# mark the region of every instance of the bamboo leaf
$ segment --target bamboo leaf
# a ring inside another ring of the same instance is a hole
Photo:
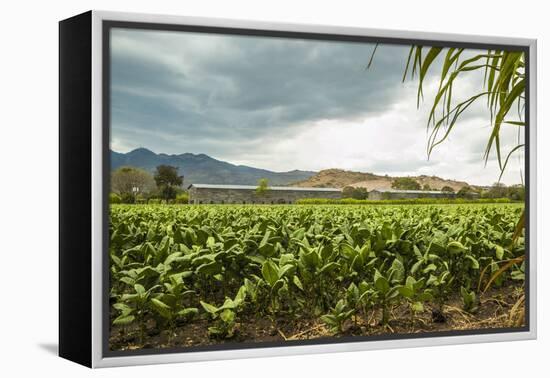
[[[515,146],[508,154],[502,167],[501,168],[501,173],[500,173],[498,181],[500,182],[501,179],[504,173],[508,163],[509,159],[513,153],[519,149],[524,147],[524,144],[520,144],[520,145]]]
[[[379,44],[380,43],[376,43],[370,58],[367,66],[367,69],[370,69],[371,66],[377,49]]]
[[[423,82],[425,78],[431,64],[435,60],[442,50],[442,47],[432,47],[428,52],[423,63],[421,64],[419,76],[419,80],[417,98],[417,108],[420,104],[420,100],[423,95]]]
[[[410,49],[406,64],[402,80],[403,83],[405,81],[409,68],[411,60],[413,53],[415,50],[415,46],[413,45]]]

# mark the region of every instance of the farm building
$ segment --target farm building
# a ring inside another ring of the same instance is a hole
[[[427,198],[455,198],[456,196],[455,192],[437,191],[409,190],[381,189],[376,189],[369,192],[368,199],[372,200],[395,199],[404,199]]]
[[[269,187],[267,191],[261,194],[256,193],[257,186],[241,185],[192,184],[188,187],[189,197],[189,203],[194,204],[285,204],[294,203],[297,199],[312,198],[320,198],[339,199],[342,195],[341,189],[333,188],[319,188],[287,187],[277,186]]]

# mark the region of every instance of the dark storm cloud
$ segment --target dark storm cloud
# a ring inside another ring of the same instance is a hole
[[[498,166],[492,154],[485,167],[483,155],[490,130],[490,115],[483,99],[461,115],[460,120],[447,140],[436,148],[428,161],[426,151],[428,136],[426,126],[431,103],[438,87],[442,56],[432,63],[432,68],[424,82],[425,101],[416,108],[417,80],[401,82],[410,46],[379,45],[371,69],[365,70],[375,46],[369,44],[176,32],[114,29],[111,38],[111,87],[112,101],[111,146],[116,151],[125,152],[138,147],[145,147],[160,153],[204,153],[229,162],[279,171],[298,169],[317,170],[332,168],[407,175],[424,174],[455,178],[475,183],[490,183],[498,178]],[[453,101],[455,105],[482,90],[483,72],[469,72],[453,85]],[[517,142],[513,128],[502,132],[503,147],[507,151]],[[510,168],[506,182],[517,183],[518,169]],[[463,57],[480,53],[469,49]]]
[[[175,153],[194,151],[224,156],[224,149],[237,149],[243,140],[252,140],[279,133],[293,133],[289,128],[301,127],[304,123],[327,119],[353,120],[366,114],[373,115],[384,112],[391,106],[396,87],[401,86],[401,77],[408,50],[408,46],[387,46],[378,49],[374,65],[368,72],[365,68],[374,45],[366,44],[251,37],[126,30],[114,29],[112,37],[112,119],[113,138],[130,147],[145,146],[161,152]],[[151,135],[161,136],[152,140]]]

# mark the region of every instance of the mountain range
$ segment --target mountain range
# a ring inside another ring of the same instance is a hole
[[[187,186],[193,183],[218,184],[257,185],[258,180],[262,178],[268,179],[270,185],[276,186],[287,185],[303,187],[331,187],[342,188],[346,186],[363,187],[369,190],[385,188],[390,188],[392,181],[397,177],[360,172],[348,171],[340,169],[328,169],[317,172],[312,171],[294,170],[286,172],[278,172],[241,165],[237,165],[216,159],[204,154],[195,154],[191,153],[173,154],[156,153],[145,148],[139,148],[126,153],[111,151],[111,169],[114,170],[122,166],[129,166],[138,167],[153,173],[158,165],[169,165],[177,167],[180,173],[184,175],[184,185]],[[469,184],[463,181],[449,180],[434,176],[410,176],[422,186],[427,185],[434,190],[438,190],[445,186],[450,186],[456,191]]]
[[[122,166],[129,166],[138,167],[153,173],[157,165],[169,165],[177,167],[180,174],[184,175],[184,186],[194,183],[213,184],[226,184],[257,185],[258,180],[262,178],[268,179],[270,185],[287,185],[294,182],[306,180],[317,172],[296,170],[285,172],[277,172],[241,165],[237,165],[215,159],[205,154],[184,153],[179,155],[173,154],[156,153],[145,148],[139,148],[126,153],[119,153],[111,150],[111,169],[114,170]]]

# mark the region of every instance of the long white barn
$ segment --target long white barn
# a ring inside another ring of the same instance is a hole
[[[294,203],[297,199],[312,198],[317,198],[340,199],[342,196],[342,190],[337,188],[313,188],[278,186],[274,186],[268,187],[264,193],[257,193],[257,186],[245,185],[194,184],[192,184],[188,187],[189,197],[189,203],[194,204],[283,204]]]

